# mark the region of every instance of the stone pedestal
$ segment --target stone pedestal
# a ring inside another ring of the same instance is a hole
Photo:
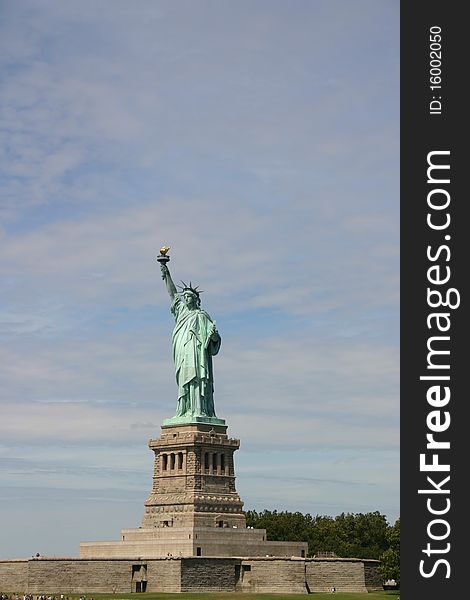
[[[84,559],[93,558],[128,558],[132,559],[170,557],[234,557],[251,556],[306,557],[308,543],[267,541],[265,530],[247,528],[242,502],[235,488],[234,452],[239,448],[240,442],[227,436],[227,425],[197,422],[170,424],[165,420],[160,438],[149,440],[149,446],[155,455],[152,490],[145,504],[145,511],[140,527],[136,529],[122,529],[120,542],[81,542],[80,547],[80,557]]]
[[[244,505],[235,489],[235,473],[233,455],[240,445],[239,440],[228,438],[226,432],[227,426],[216,426],[209,424],[197,423],[162,427],[161,438],[150,440],[149,446],[155,454],[155,458],[152,491],[145,503],[145,512],[142,522],[142,528],[178,527],[195,527],[246,528],[246,522],[242,509]]]

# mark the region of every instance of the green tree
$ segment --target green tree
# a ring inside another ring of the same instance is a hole
[[[335,518],[335,522],[338,542],[337,551],[338,556],[354,558],[373,558],[378,559],[381,554],[388,548],[387,534],[388,524],[385,516],[376,511],[363,514],[343,513]]]
[[[396,581],[399,586],[400,582],[400,519],[398,519],[393,526],[388,529],[387,534],[388,547],[382,555],[380,556],[381,564],[379,568],[385,581],[392,579]]]
[[[388,547],[387,534],[388,526],[385,516],[377,512],[362,514],[343,513],[335,518],[328,516],[312,516],[308,514],[262,510],[262,512],[250,511],[246,513],[247,525],[267,530],[268,539],[280,541],[307,541],[309,548],[309,557],[325,552],[332,552],[341,557],[370,558],[378,558]]]
[[[312,518],[310,514],[304,515],[299,512],[293,513],[286,511],[279,512],[275,510],[273,511],[265,510],[259,513],[256,511],[246,511],[247,525],[257,528],[266,529],[270,540],[277,541],[284,541],[288,540],[295,541],[306,541],[307,533],[311,525]]]

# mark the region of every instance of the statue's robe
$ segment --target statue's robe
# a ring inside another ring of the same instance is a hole
[[[175,317],[176,322],[173,332],[172,340],[176,379],[178,387],[178,398],[176,416],[204,416],[215,417],[213,397],[213,380],[212,357],[218,353],[221,342],[220,337],[216,340],[211,339],[213,321],[205,311],[199,308],[189,309],[177,294],[171,304],[171,311]]]

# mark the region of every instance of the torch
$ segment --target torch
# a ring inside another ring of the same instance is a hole
[[[161,254],[156,257],[156,261],[160,263],[162,270],[162,278],[165,279],[165,268],[167,263],[169,262],[170,258],[167,254],[170,248],[171,247],[165,246],[164,246],[160,248],[160,253]]]

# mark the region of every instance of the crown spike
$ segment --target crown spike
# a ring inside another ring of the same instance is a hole
[[[186,291],[190,291],[199,297],[200,294],[203,293],[203,290],[198,290],[199,286],[194,286],[194,288],[191,281],[190,281],[188,286],[182,279],[181,281],[182,285],[177,284],[177,286],[182,292],[183,293]]]

